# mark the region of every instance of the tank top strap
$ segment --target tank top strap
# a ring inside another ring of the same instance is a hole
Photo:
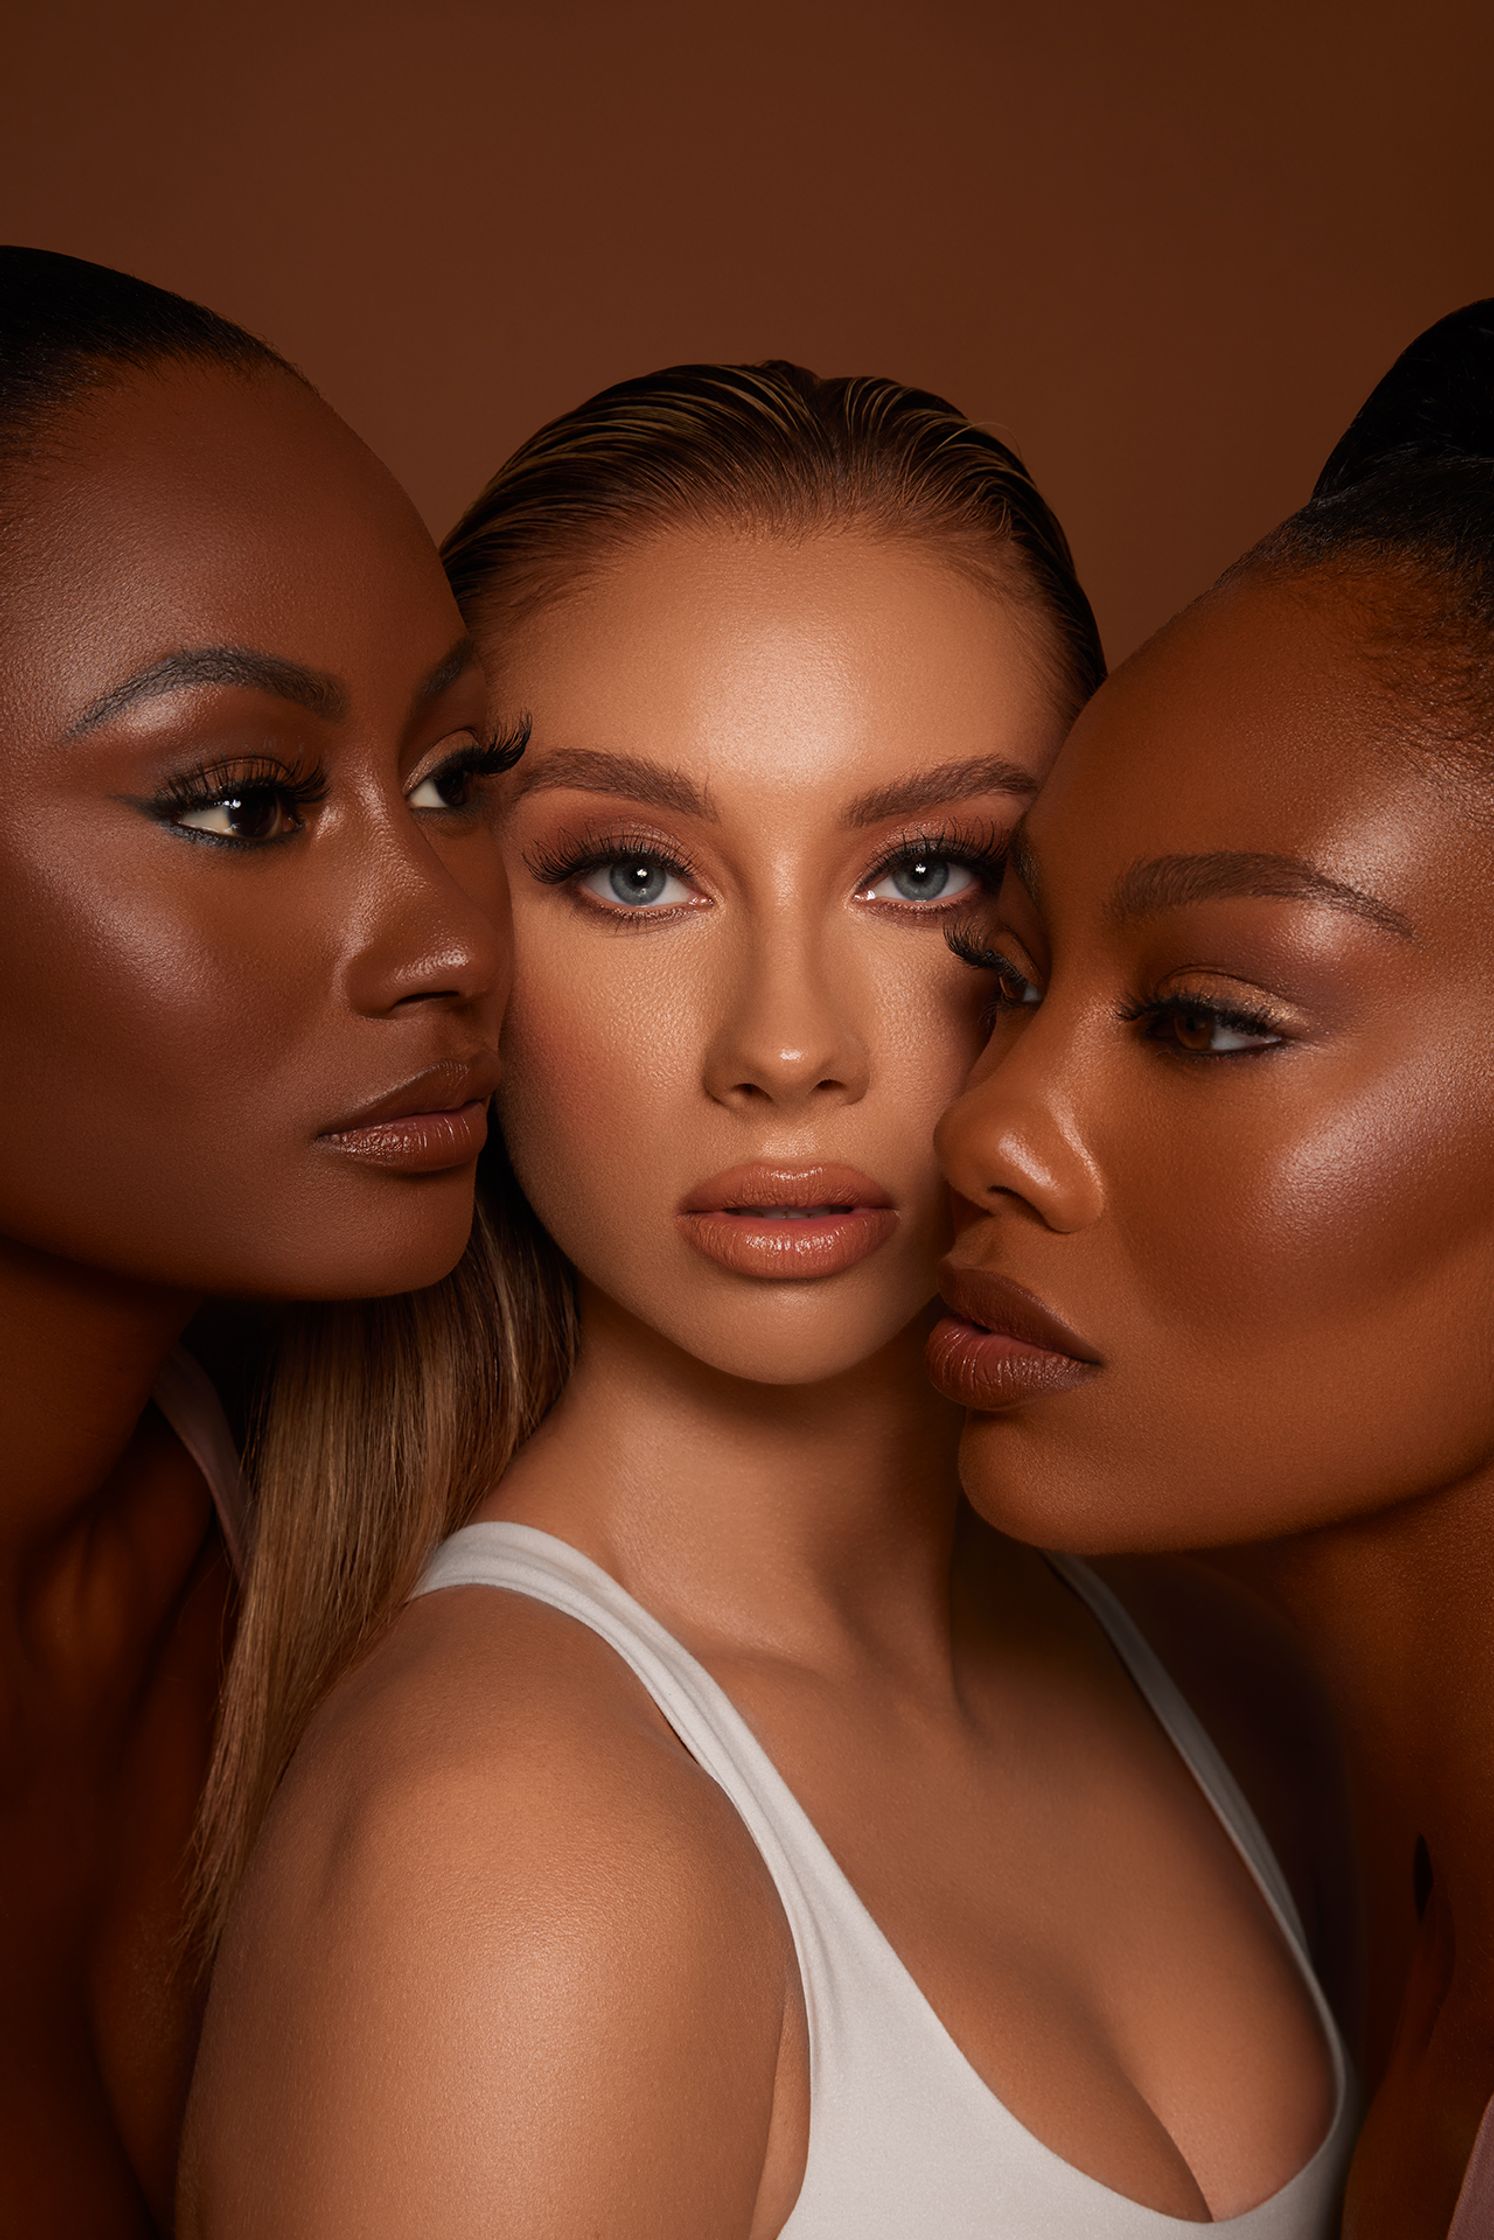
[[[731,1801],[775,1882],[796,1950],[808,2024],[811,2105],[805,2171],[783,2240],[905,2240],[909,2233],[936,2230],[948,2240],[993,2240],[997,2234],[1044,2240],[1163,2240],[1202,2229],[1129,2200],[1068,2164],[1026,2130],[978,2076],[856,1894],[817,1831],[726,1694],[691,1654],[598,1565],[549,1533],[506,1521],[466,1526],[438,1548],[414,1593],[470,1585],[504,1588],[554,1607],[599,1635],[630,1668],[687,1750]],[[1243,1798],[1118,1603],[1083,1566],[1055,1566],[1087,1603],[1238,1844],[1290,1939],[1295,1917]],[[1342,2045],[1316,1992],[1333,2045],[1339,2091],[1333,2125],[1312,2159],[1269,2202],[1209,2228],[1232,2240],[1328,2240],[1351,2131]]]
[[[151,1399],[205,1479],[213,1503],[234,1573],[242,1575],[247,1547],[247,1493],[237,1448],[215,1387],[200,1363],[184,1348],[179,1346],[162,1366]]]
[[[1290,1889],[1258,1820],[1206,1730],[1114,1591],[1086,1563],[1049,1553],[1046,1561],[1087,1606],[1152,1712],[1184,1760],[1246,1864],[1286,1934],[1311,1970],[1306,1934]]]
[[[607,1643],[635,1675],[685,1749],[726,1794],[759,1851],[778,1890],[798,1953],[813,2038],[833,2030],[835,2001],[827,1996],[834,1974],[826,1927],[844,1912],[845,1887],[817,1831],[725,1691],[672,1635],[598,1565],[568,1544],[541,1530],[505,1520],[461,1527],[439,1547],[413,1591],[415,1595],[467,1584],[501,1588],[538,1600],[575,1619]]]

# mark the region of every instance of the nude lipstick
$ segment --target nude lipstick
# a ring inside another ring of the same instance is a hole
[[[990,1413],[1045,1394],[1069,1390],[1096,1374],[1102,1364],[1092,1349],[1032,1294],[1010,1279],[946,1260],[941,1271],[941,1294],[950,1311],[937,1323],[928,1340],[926,1359],[932,1381],[943,1394],[969,1409]]]
[[[696,1250],[733,1274],[773,1281],[809,1280],[843,1273],[871,1255],[894,1233],[899,1217],[888,1193],[863,1172],[839,1164],[790,1165],[759,1162],[728,1169],[689,1192],[676,1213],[682,1233]]]
[[[475,1161],[487,1138],[489,1101],[501,1074],[496,1053],[487,1049],[465,1059],[447,1060],[428,1068],[320,1133],[317,1141],[337,1153],[405,1174],[437,1173],[463,1167]]]

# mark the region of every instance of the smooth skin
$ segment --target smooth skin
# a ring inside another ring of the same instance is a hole
[[[551,1530],[602,1564],[706,1665],[744,1713],[953,2037],[994,2090],[1048,2145],[1125,2194],[1200,2223],[1264,2197],[1305,2163],[1328,2126],[1332,2075],[1309,1999],[1233,1849],[1093,1625],[1040,1558],[981,1528],[961,1506],[953,1461],[960,1419],[923,1381],[920,1355],[947,1217],[931,1131],[978,1049],[984,989],[943,937],[989,898],[1005,836],[1057,749],[1066,713],[1032,603],[954,571],[934,552],[844,532],[791,543],[726,531],[656,536],[486,647],[505,721],[533,720],[504,821],[517,943],[501,1114],[519,1178],[580,1273],[584,1343],[569,1390],[481,1513]],[[743,1826],[616,1657],[558,1612],[469,1588],[420,1600],[326,1708],[287,1780],[218,1971],[192,2125],[185,2231],[215,2240],[524,2233],[527,2240],[767,2240],[788,2217],[805,2170],[809,2055],[798,1969],[776,1891]],[[857,1265],[815,1281],[770,1280],[717,1266],[682,1237],[678,1208],[701,1179],[759,1158],[850,1162],[883,1186],[897,1210],[891,1239]],[[906,896],[917,863],[950,869],[941,893]]]
[[[436,1281],[460,1255],[470,1226],[474,1165],[413,1177],[343,1155],[321,1133],[428,1066],[495,1046],[507,967],[501,870],[463,762],[486,740],[483,686],[429,540],[402,494],[333,414],[288,374],[165,366],[103,383],[49,424],[37,463],[6,468],[5,602],[0,630],[0,934],[9,990],[0,1020],[0,1454],[0,2014],[0,2169],[7,2230],[129,2240],[170,2228],[177,2142],[200,2001],[180,1940],[185,1873],[232,1608],[232,1581],[206,1487],[148,1401],[161,1364],[203,1297],[310,1299],[390,1292]]]
[[[1419,726],[1383,644],[1383,586],[1326,572],[1303,579],[1250,575],[1201,601],[1124,668],[1086,709],[1018,838],[996,915],[999,1011],[989,1050],[939,1132],[944,1165],[962,1203],[956,1260],[1020,1282],[1089,1342],[1103,1365],[1079,1387],[971,1418],[961,1453],[966,1490],[983,1515],[1021,1539],[1090,1551],[1268,1542],[1239,1562],[1288,1609],[1328,1682],[1352,1746],[1360,1851],[1369,1871],[1367,2070],[1379,2088],[1353,2171],[1346,2230],[1356,2240],[1430,2240],[1445,2230],[1469,2144],[1494,2082],[1494,1816],[1488,1774],[1494,1737],[1494,1075],[1487,1021],[1494,1001],[1494,827],[1484,778]]]

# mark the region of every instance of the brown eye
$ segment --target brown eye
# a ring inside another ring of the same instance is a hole
[[[1201,1011],[1180,1010],[1171,1015],[1173,1037],[1182,1048],[1195,1053],[1207,1052],[1213,1047],[1217,1024],[1213,1017]]]
[[[998,958],[994,967],[996,984],[994,998],[996,1007],[1001,1010],[1035,1006],[1040,1000],[1039,991],[1008,961]]]
[[[277,787],[256,785],[226,791],[214,802],[179,812],[175,820],[183,828],[203,832],[215,837],[252,841],[268,841],[300,828],[284,792]]]
[[[1154,1006],[1139,1006],[1125,1015],[1146,1021],[1148,1038],[1190,1056],[1217,1058],[1264,1050],[1280,1043],[1283,1036],[1265,1019],[1173,999]]]

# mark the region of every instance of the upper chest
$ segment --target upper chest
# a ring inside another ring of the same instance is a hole
[[[948,2073],[967,2066],[1036,2141],[1117,2192],[1177,2217],[1227,2216],[1255,2205],[1297,2174],[1328,2133],[1335,2105],[1336,2069],[1317,2008],[1277,1921],[1197,1782],[1128,1682],[1089,1688],[1083,1668],[955,1733],[860,1717],[847,1698],[738,1685],[732,1691],[853,1892],[842,1926],[848,1936],[881,1935],[907,1972],[907,2000],[926,2003],[946,2034]]]

